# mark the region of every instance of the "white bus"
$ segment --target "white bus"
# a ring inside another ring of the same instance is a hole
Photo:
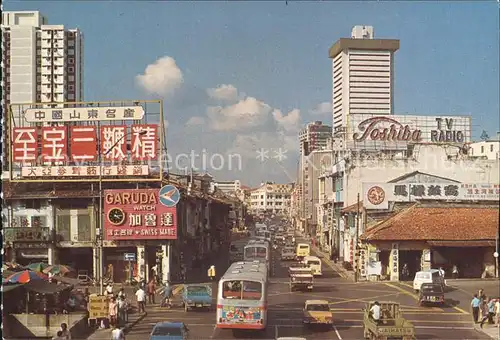
[[[254,239],[249,241],[247,245],[244,247],[243,256],[244,261],[259,261],[264,263],[267,265],[269,275],[271,272],[271,252],[270,243],[264,240],[256,240]]]
[[[218,285],[216,327],[236,330],[241,329],[260,330],[265,329],[267,322],[267,298],[268,278],[266,264],[257,261],[251,262],[234,262],[221,278]]]

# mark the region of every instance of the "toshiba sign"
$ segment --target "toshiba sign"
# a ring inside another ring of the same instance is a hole
[[[385,147],[391,148],[392,145],[397,148],[404,147],[409,143],[442,143],[463,144],[471,141],[471,116],[465,116],[387,116],[360,114],[350,115],[350,132],[348,141],[355,146],[369,148],[374,145],[378,148]]]

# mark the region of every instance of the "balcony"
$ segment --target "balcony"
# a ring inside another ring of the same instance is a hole
[[[47,227],[13,227],[9,228],[4,228],[4,241],[9,242],[47,242],[52,240],[50,233],[50,229]]]

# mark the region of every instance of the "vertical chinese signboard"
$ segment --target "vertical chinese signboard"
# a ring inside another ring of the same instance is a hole
[[[12,113],[16,110],[21,122],[12,123],[10,146],[11,151],[10,166],[11,180],[36,181],[75,181],[104,179],[123,180],[138,179],[142,176],[149,180],[154,180],[151,168],[160,168],[158,179],[162,176],[160,150],[162,144],[163,126],[162,101],[153,101],[154,105],[158,105],[158,112],[152,111],[152,115],[159,115],[160,121],[157,125],[146,121],[145,107],[152,107],[145,104],[143,108],[138,102],[124,103],[107,103],[105,107],[96,102],[86,107],[40,108],[40,104],[11,104]]]
[[[173,239],[177,239],[177,225],[176,206],[168,207],[160,202],[160,193],[158,189],[122,189],[118,190],[106,190],[104,194],[104,231],[106,240],[126,240]]]

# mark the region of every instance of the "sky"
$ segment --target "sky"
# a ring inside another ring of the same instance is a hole
[[[374,27],[375,38],[400,39],[400,48],[395,57],[395,114],[442,115],[472,115],[473,136],[478,139],[484,129],[492,136],[499,130],[499,14],[497,1],[482,2],[462,1],[394,2],[330,2],[258,1],[254,2],[80,1],[8,1],[4,1],[4,10],[37,10],[47,17],[49,24],[62,24],[69,28],[78,28],[84,33],[84,101],[123,99],[164,99],[165,118],[168,122],[167,143],[169,157],[173,172],[185,171],[186,159],[191,158],[196,171],[209,173],[219,180],[241,180],[244,185],[256,186],[263,181],[292,182],[296,176],[299,146],[298,132],[305,123],[318,120],[331,125],[332,73],[328,50],[340,37],[349,37],[354,25],[369,25]]]

